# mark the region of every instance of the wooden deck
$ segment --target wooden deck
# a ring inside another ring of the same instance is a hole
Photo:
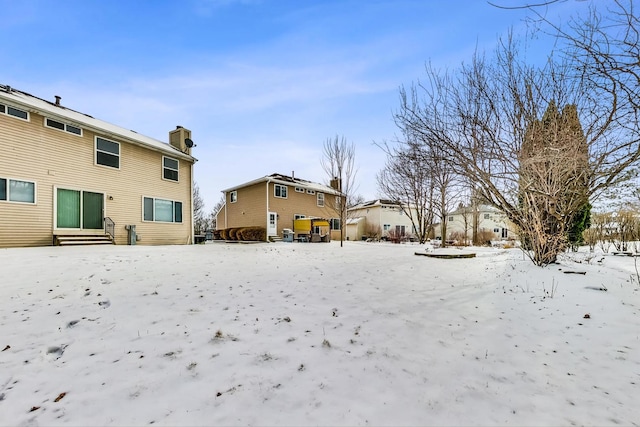
[[[472,258],[476,257],[476,253],[461,253],[457,254],[453,253],[446,253],[424,252],[415,252],[415,255],[425,256],[434,258],[447,259],[459,259]]]

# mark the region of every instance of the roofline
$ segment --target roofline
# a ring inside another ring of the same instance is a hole
[[[0,90],[0,99],[6,100],[10,104],[26,108],[29,113],[34,113],[44,117],[49,117],[58,119],[75,124],[81,124],[81,127],[97,134],[115,137],[128,143],[158,152],[172,155],[193,163],[197,162],[197,158],[182,152],[168,143],[156,139],[93,117],[84,113],[79,112],[63,106],[57,106],[49,101],[37,97],[17,89],[6,86],[0,84],[4,90]],[[92,120],[95,120],[99,124],[93,124],[88,121],[83,120],[53,111],[41,109],[38,106],[16,97],[7,97],[6,94],[10,94],[14,92],[19,93],[27,97],[33,98],[57,108],[61,108],[61,112],[67,111],[76,114],[87,117]],[[154,146],[134,137],[136,135],[150,139],[166,147]],[[117,133],[99,126],[100,122],[114,127],[122,132]],[[126,133],[136,134],[132,136]]]
[[[313,184],[318,185],[324,186],[327,191],[321,191],[324,193],[338,195],[342,195],[342,193],[332,188],[319,183],[307,182],[309,183],[299,182],[291,182],[279,179],[272,176],[265,176],[233,187],[222,190],[220,191],[224,193],[236,190],[258,184],[264,182],[271,182],[283,185],[297,187],[313,188],[317,190]]]

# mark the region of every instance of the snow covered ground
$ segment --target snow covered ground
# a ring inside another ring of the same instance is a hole
[[[354,242],[323,244],[277,243],[168,246],[50,247],[0,250],[0,425],[625,425],[640,425],[640,296],[633,257],[581,253],[563,257],[561,263],[542,269],[534,266],[516,249],[475,248],[476,259],[436,259],[413,255],[425,246]]]

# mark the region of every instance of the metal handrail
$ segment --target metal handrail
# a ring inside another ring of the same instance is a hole
[[[104,220],[104,225],[105,233],[111,236],[112,240],[115,240],[115,222],[109,217],[105,217]]]

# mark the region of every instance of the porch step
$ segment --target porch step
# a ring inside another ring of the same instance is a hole
[[[272,242],[281,242],[283,240],[282,237],[276,236],[269,236],[269,241]]]
[[[54,244],[58,246],[66,246],[89,245],[95,245],[114,244],[110,236],[106,235],[92,236],[68,235],[55,235],[54,238]]]

